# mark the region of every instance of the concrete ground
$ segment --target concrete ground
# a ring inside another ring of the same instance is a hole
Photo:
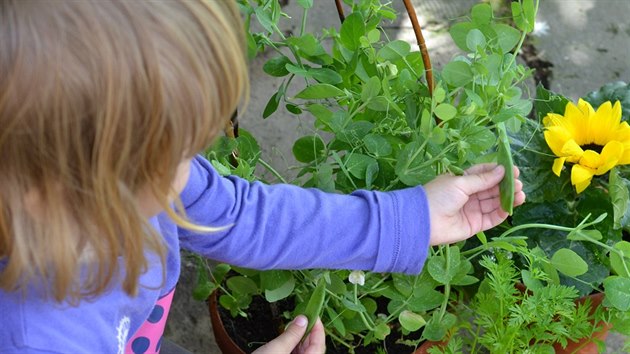
[[[539,9],[537,30],[532,43],[537,50],[537,59],[551,64],[550,88],[575,100],[611,81],[630,81],[630,22],[626,19],[630,12],[630,0],[542,0]],[[279,171],[286,171],[295,163],[291,156],[291,147],[296,138],[305,134],[313,127],[308,117],[297,119],[281,112],[263,121],[261,114],[271,94],[277,89],[280,81],[266,76],[261,69],[268,56],[264,53],[251,64],[251,98],[248,110],[241,120],[241,127],[250,131],[258,138],[263,150],[263,158]],[[195,353],[219,353],[213,337],[205,303],[193,301],[191,293],[194,276],[194,267],[184,260],[181,279],[175,298],[165,336]],[[467,13],[478,0],[414,0],[416,9],[434,65],[439,68],[457,52],[447,32],[448,25]],[[332,0],[317,0],[308,18],[308,26],[312,31],[339,25]],[[388,31],[397,38],[404,39],[415,45],[415,38],[406,15],[388,27]],[[613,333],[607,341],[609,353],[621,353],[621,338]],[[295,18],[301,18],[295,0],[291,0],[283,10]],[[397,9],[404,10],[401,1],[392,1]]]

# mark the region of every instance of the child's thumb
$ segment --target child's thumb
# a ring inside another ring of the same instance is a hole
[[[491,188],[498,184],[502,179],[504,175],[504,168],[502,165],[498,165],[490,170],[482,171],[473,174],[469,174],[462,176],[459,186],[467,195],[471,195]]]

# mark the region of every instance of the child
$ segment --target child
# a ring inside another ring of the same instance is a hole
[[[247,74],[239,15],[232,1],[60,1],[4,0],[0,5],[0,253],[0,311],[3,322],[0,338],[1,353],[124,353],[157,352],[180,269],[180,247],[220,261],[258,269],[338,268],[411,273],[420,273],[430,245],[456,242],[500,223],[508,215],[499,208],[498,184],[504,173],[503,168],[484,164],[470,168],[463,177],[442,176],[424,186],[387,193],[358,191],[346,197],[288,185],[268,186],[220,176],[197,153],[211,143],[247,91]],[[261,349],[261,353],[289,353],[304,332],[304,317],[298,317],[284,335]],[[305,354],[325,351],[321,321],[301,349]],[[518,179],[514,205],[522,204],[525,197]]]

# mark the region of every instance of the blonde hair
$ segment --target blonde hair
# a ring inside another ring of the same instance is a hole
[[[132,295],[137,292],[139,276],[149,267],[144,251],[158,253],[164,265],[165,246],[161,237],[153,231],[139,210],[136,198],[139,191],[148,188],[176,222],[187,227],[195,227],[169,205],[169,195],[178,164],[208,146],[247,92],[247,75],[240,18],[233,1],[59,1],[3,0],[0,4],[0,186],[0,287],[7,291],[23,290],[30,284],[42,282],[44,289],[58,301],[99,295],[121,276],[123,290]]]

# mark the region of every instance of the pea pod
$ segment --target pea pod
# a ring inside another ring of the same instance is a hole
[[[512,216],[513,209],[515,188],[514,183],[514,178],[513,163],[509,141],[504,123],[498,123],[497,128],[499,137],[498,142],[498,163],[504,166],[505,174],[499,186],[500,188],[500,196],[501,208]]]
[[[310,298],[307,304],[304,314],[308,320],[308,325],[305,333],[302,339],[303,340],[308,337],[317,320],[319,316],[324,303],[325,295],[326,283],[323,276],[318,281],[317,285]]]

